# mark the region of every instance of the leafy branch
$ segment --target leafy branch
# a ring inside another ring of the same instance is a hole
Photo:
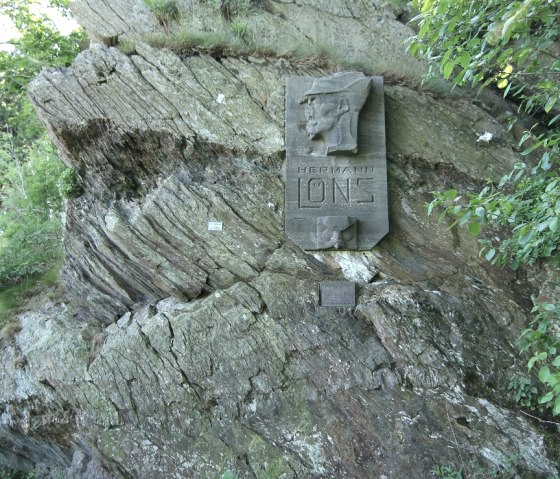
[[[493,225],[501,228],[501,237],[478,239],[481,245],[480,254],[487,260],[501,267],[508,265],[513,269],[545,260],[556,266],[560,255],[560,180],[558,176],[560,153],[560,88],[558,81],[560,62],[556,49],[560,36],[560,3],[556,1],[530,0],[483,0],[476,2],[468,0],[415,0],[415,6],[420,12],[412,21],[418,30],[417,35],[410,39],[408,50],[412,55],[427,57],[429,64],[428,77],[440,74],[455,87],[469,84],[479,89],[494,88],[518,106],[518,114],[538,121],[522,137],[519,146],[525,148],[522,154],[525,158],[497,183],[490,179],[480,192],[461,194],[454,189],[443,192],[434,192],[434,198],[427,207],[430,214],[437,208],[441,210],[440,218],[451,217],[453,226],[467,227],[473,236],[479,236],[485,227]],[[554,356],[559,340],[560,312],[558,306],[548,303],[535,306],[533,328],[522,333],[522,351],[532,351],[529,369],[540,363],[539,380],[548,390],[538,401],[552,408],[553,414],[560,414],[560,357]]]

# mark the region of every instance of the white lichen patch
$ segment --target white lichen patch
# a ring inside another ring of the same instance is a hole
[[[322,475],[326,473],[325,465],[327,461],[322,446],[323,441],[321,432],[316,432],[307,436],[302,436],[298,431],[290,442],[290,446],[309,461],[312,467],[312,472],[318,475]]]
[[[249,411],[255,413],[257,409],[257,404],[256,399],[252,399],[254,400],[250,403],[249,402],[248,409]]]
[[[489,143],[493,138],[493,134],[487,131],[482,134],[478,136],[477,142],[481,142]]]
[[[113,209],[110,209],[105,216],[104,221],[105,219],[105,225],[107,229],[111,232],[113,232],[116,228],[119,222],[119,219],[116,213]]]
[[[417,416],[413,418],[408,415],[405,411],[399,411],[399,419],[405,424],[410,425],[414,425],[418,420],[419,416],[417,414]]]

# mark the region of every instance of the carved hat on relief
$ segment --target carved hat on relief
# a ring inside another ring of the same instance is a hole
[[[356,93],[362,93],[363,99],[362,104],[366,97],[369,91],[368,84],[372,81],[361,72],[341,72],[326,77],[316,78],[313,83],[311,88],[305,93],[299,101],[300,104],[305,103],[310,96],[328,94],[332,94],[349,92]]]

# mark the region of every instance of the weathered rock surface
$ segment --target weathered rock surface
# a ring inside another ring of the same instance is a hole
[[[131,55],[98,44],[80,55],[70,69],[45,71],[31,86],[31,97],[67,162],[81,174],[84,195],[69,202],[66,214],[64,280],[71,299],[67,305],[50,305],[21,317],[22,331],[2,347],[0,362],[0,451],[5,462],[25,468],[44,463],[43,478],[59,470],[70,477],[219,478],[227,469],[244,478],[427,478],[435,464],[461,464],[474,460],[488,467],[502,467],[513,455],[521,477],[551,477],[558,472],[536,428],[508,407],[503,392],[516,367],[513,340],[525,319],[531,294],[539,289],[520,274],[497,270],[478,259],[476,240],[426,217],[424,204],[433,190],[459,184],[463,189],[475,188],[486,176],[506,173],[518,158],[506,127],[469,99],[436,96],[387,80],[386,105],[391,232],[373,251],[306,254],[283,235],[283,111],[285,78],[296,75],[321,76],[328,71],[282,59],[177,55],[139,42]],[[295,24],[298,11],[315,15],[322,29],[351,36],[381,9],[373,2],[269,2]],[[146,10],[139,16],[110,16],[107,2],[79,2],[80,18],[99,39],[126,28],[133,40],[157,25]],[[358,282],[357,308],[325,308],[318,305],[318,282],[344,278]],[[132,12],[141,2],[119,0],[109,7]],[[272,26],[278,14],[265,11],[254,16]],[[487,130],[498,139],[487,145],[476,141]],[[208,231],[208,221],[222,221],[223,231]],[[381,17],[405,29],[388,10]],[[369,48],[378,48],[384,39],[371,37]]]

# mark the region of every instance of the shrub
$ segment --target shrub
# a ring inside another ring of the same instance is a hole
[[[546,258],[555,267],[560,259],[560,181],[558,175],[560,155],[560,114],[557,108],[560,98],[560,89],[557,81],[560,70],[560,60],[555,49],[560,37],[559,2],[536,0],[482,0],[478,2],[467,0],[414,0],[420,14],[412,20],[418,28],[418,34],[412,38],[408,51],[414,55],[424,55],[429,62],[431,75],[438,72],[455,86],[469,84],[480,88],[491,87],[503,92],[503,96],[517,105],[519,113],[531,116],[536,122],[520,141],[526,160],[517,164],[513,170],[496,184],[491,181],[479,193],[462,195],[454,189],[435,193],[435,199],[428,206],[429,213],[437,206],[443,206],[442,217],[451,216],[457,225],[468,227],[472,235],[478,235],[485,224],[496,224],[507,232],[502,238],[480,240],[485,259],[500,266],[510,265],[514,269]],[[560,311],[558,305],[548,303],[535,306],[536,316],[530,329],[526,330],[521,338],[522,351],[530,350],[533,355],[528,364],[529,370],[538,364],[540,368],[538,378],[547,389],[547,393],[539,398],[539,402],[552,408],[553,414],[560,414],[560,358],[557,354],[559,333]],[[538,154],[541,158],[537,161],[531,157]],[[518,119],[513,115],[510,126]]]
[[[72,175],[59,159],[53,146],[45,136],[41,138],[25,149],[26,162],[20,162],[17,157],[10,157],[9,140],[5,134],[1,139],[0,160],[3,171],[0,180],[2,187],[0,198],[2,205],[0,212],[0,285],[4,286],[17,283],[30,276],[46,272],[59,262],[62,255],[60,214],[65,194],[75,190],[75,185],[67,183]]]
[[[542,412],[544,408],[538,404],[539,392],[531,378],[523,376],[517,375],[510,380],[508,386],[508,390],[512,393],[512,398],[519,406]]]
[[[179,12],[177,6],[176,0],[144,0],[144,2],[153,13],[157,16],[159,20],[162,24],[166,25],[172,20],[177,19]]]
[[[551,408],[554,415],[560,414],[560,301],[553,303],[545,303],[537,304],[533,309],[535,316],[530,327],[523,332],[518,342],[522,352],[527,351],[531,352],[532,356],[528,363],[528,370],[532,370],[535,366],[539,366],[538,378],[546,389],[546,393],[539,397],[538,403],[547,408]]]

